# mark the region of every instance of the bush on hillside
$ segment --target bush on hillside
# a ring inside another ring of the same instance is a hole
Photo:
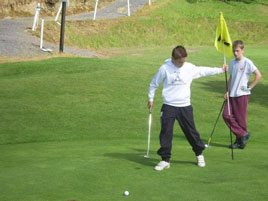
[[[247,3],[247,4],[252,3],[257,1],[255,0],[214,0],[217,1],[228,2],[233,1]],[[187,2],[192,3],[200,2],[211,1],[209,0],[187,0]]]
[[[257,1],[255,0],[219,0],[225,2],[234,1],[246,3],[252,3]]]

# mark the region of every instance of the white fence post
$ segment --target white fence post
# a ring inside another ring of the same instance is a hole
[[[40,38],[40,49],[43,49],[43,35],[44,23],[44,19],[42,19],[41,24]]]
[[[57,22],[61,11],[62,9],[62,3],[61,1],[60,6],[56,15],[55,20]]]
[[[128,16],[130,16],[130,4],[129,0],[127,0],[128,6]]]
[[[93,20],[97,19],[96,18],[97,8],[98,4],[98,0],[96,0],[95,7]]]
[[[39,16],[40,8],[41,10],[40,3],[38,3],[36,7],[35,16],[34,15],[34,20],[32,28],[32,31],[35,31],[37,27]]]
[[[153,4],[152,3],[152,0],[149,0],[149,5]]]

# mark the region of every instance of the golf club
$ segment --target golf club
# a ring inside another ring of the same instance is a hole
[[[150,108],[149,113],[149,121],[148,128],[149,126],[148,133],[148,141],[147,154],[143,157],[145,158],[149,158],[149,154],[150,144],[150,139],[151,131],[152,117],[152,108]]]

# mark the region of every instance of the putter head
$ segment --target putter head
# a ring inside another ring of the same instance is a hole
[[[144,158],[149,159],[149,155],[145,155]]]

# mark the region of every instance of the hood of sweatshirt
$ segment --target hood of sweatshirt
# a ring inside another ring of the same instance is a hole
[[[166,58],[165,62],[167,65],[175,67],[175,65],[173,63],[171,58],[167,59]]]

